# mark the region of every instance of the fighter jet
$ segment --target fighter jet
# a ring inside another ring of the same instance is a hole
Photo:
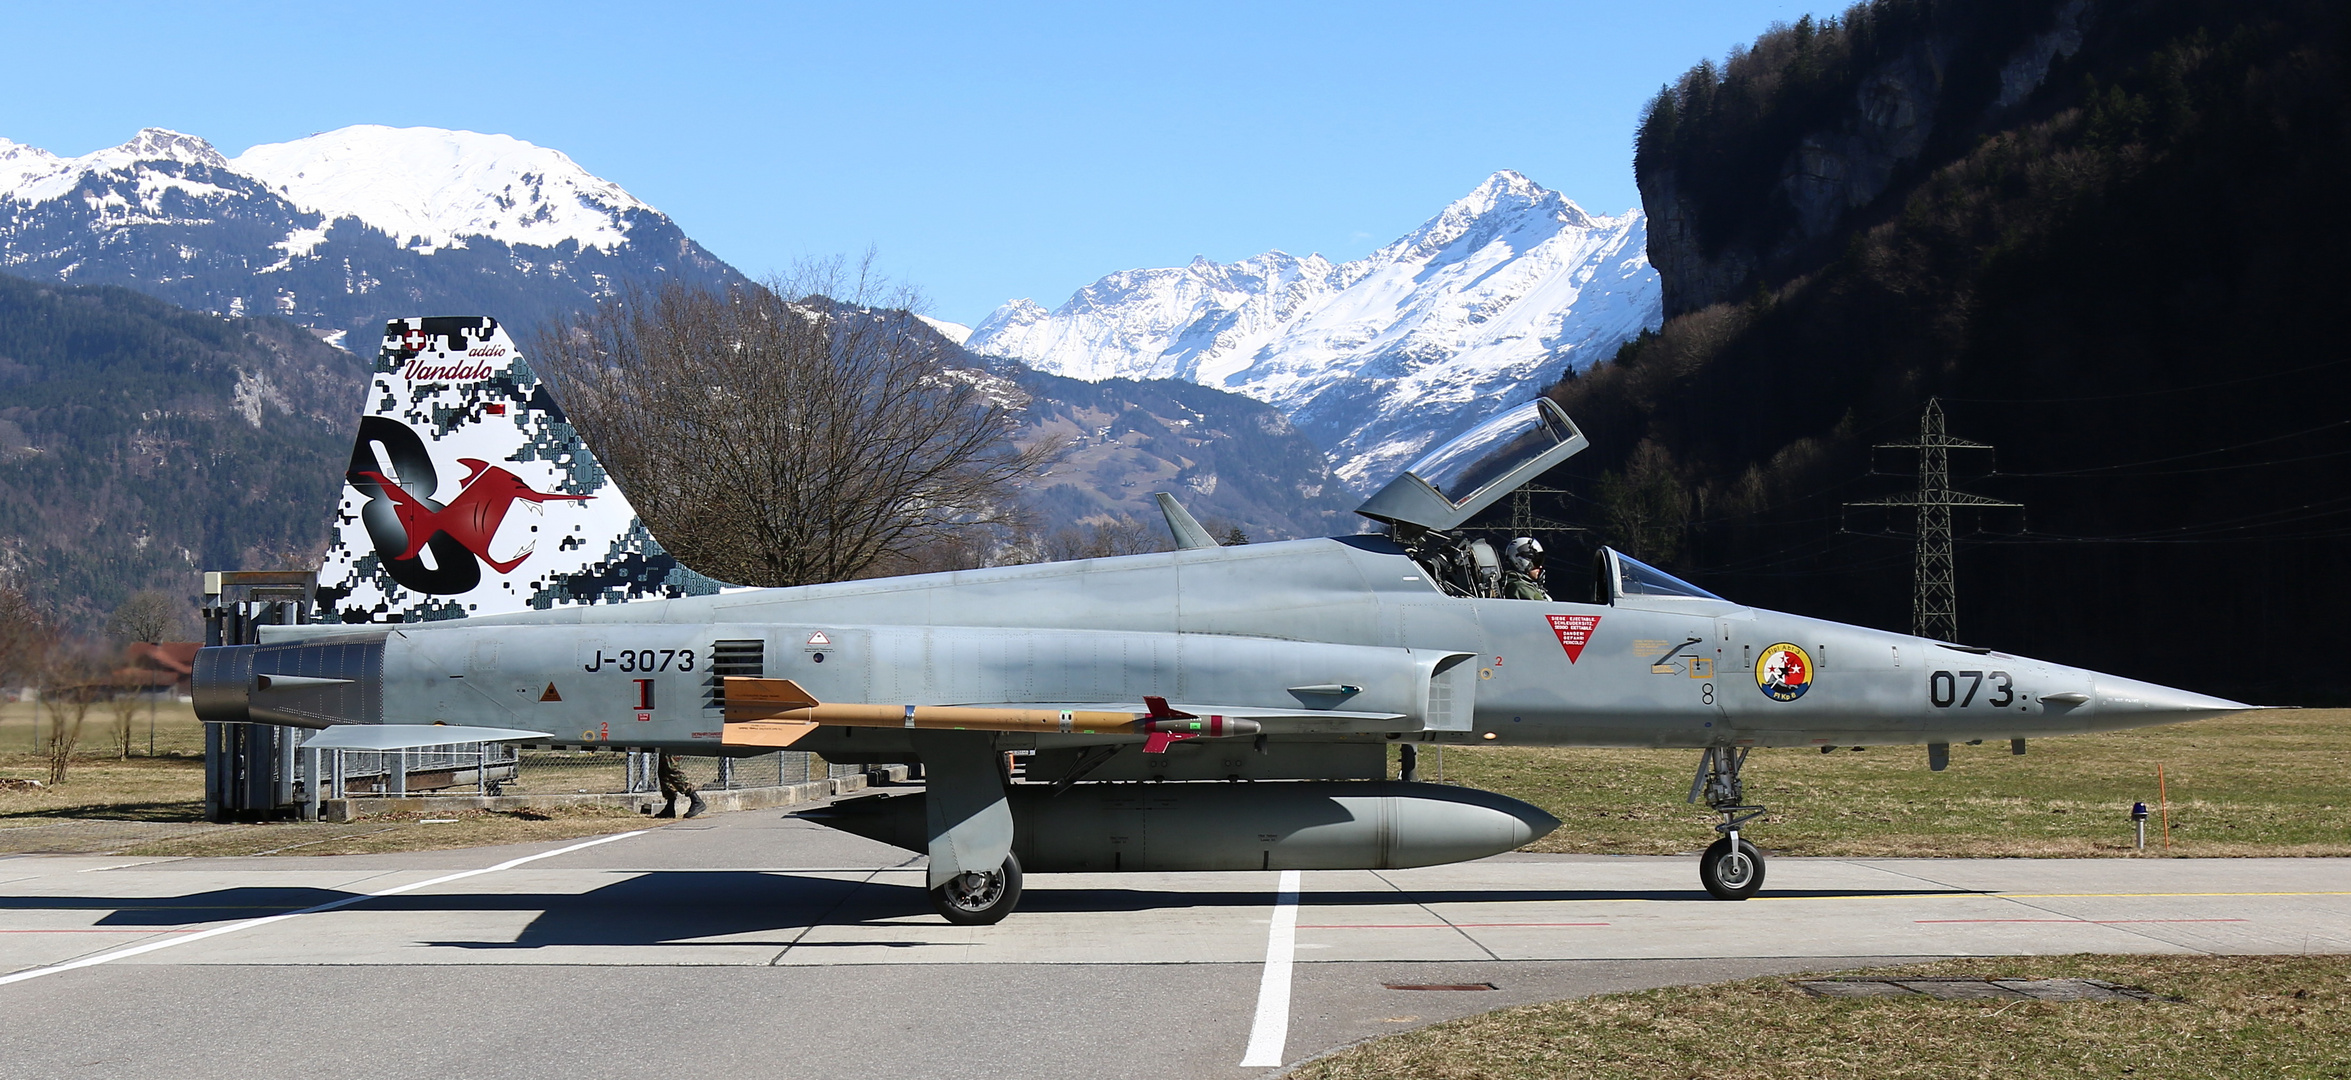
[[[1478,858],[1526,845],[1560,825],[1540,809],[1497,794],[1416,780],[1416,750],[1446,745],[1686,748],[1699,755],[1688,797],[1722,816],[1698,869],[1705,889],[1726,900],[1756,895],[1766,863],[1742,828],[1766,810],[1744,797],[1742,770],[1753,748],[1919,745],[1940,770],[1951,742],[2057,736],[2201,719],[2249,705],[1975,647],[1750,608],[1609,549],[1597,552],[1588,602],[1505,599],[1494,539],[1463,529],[1477,512],[1586,447],[1585,435],[1548,399],[1511,407],[1425,455],[1358,508],[1378,533],[1221,547],[1170,497],[1160,500],[1179,547],[1169,552],[770,589],[733,589],[681,566],[658,545],[495,319],[423,317],[387,325],[321,580],[325,622],[263,628],[262,643],[203,649],[194,669],[197,712],[206,721],[312,727],[307,746],[381,749],[497,739],[539,746],[750,755],[790,746],[845,763],[919,762],[923,791],[848,799],[803,816],[927,855],[932,904],[952,923],[994,923],[1017,907],[1024,872],[1207,871],[1409,867]],[[1010,751],[1029,751],[1020,781],[1007,778]]]

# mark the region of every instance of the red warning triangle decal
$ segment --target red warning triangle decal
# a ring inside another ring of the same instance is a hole
[[[550,682],[540,698],[540,702],[559,702],[563,700],[554,684]]]
[[[1577,661],[1587,645],[1602,617],[1592,615],[1550,615],[1546,617],[1572,665]]]

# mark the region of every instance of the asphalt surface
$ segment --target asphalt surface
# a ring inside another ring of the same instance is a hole
[[[1512,1004],[1620,990],[1956,956],[2075,952],[2351,952],[2351,863],[2343,860],[1772,860],[1763,896],[1744,903],[1715,902],[1697,888],[1694,859],[1515,855],[1418,870],[1305,872],[1295,907],[1278,912],[1279,873],[1031,876],[1022,909],[997,927],[953,928],[928,910],[918,862],[899,851],[767,810],[688,821],[608,841],[374,856],[148,860],[87,856],[0,857],[0,1077],[259,1078],[335,1074],[401,1077],[863,1076],[883,1071],[962,1077],[1247,1077],[1279,1070],[1241,1065],[1253,1037],[1292,1064],[1364,1038]],[[1284,952],[1293,965],[1287,996],[1266,976]],[[1492,990],[1389,989],[1491,983]],[[1294,920],[1294,948],[1277,947]]]

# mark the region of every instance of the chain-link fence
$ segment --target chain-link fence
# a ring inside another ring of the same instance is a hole
[[[399,751],[326,751],[321,754],[322,792],[328,798],[404,794],[539,794],[554,795],[639,793],[658,790],[656,753],[652,751],[581,751],[523,750],[507,744],[456,744]],[[689,780],[706,791],[771,787],[856,774],[860,767],[831,763],[810,752],[781,751],[748,757],[677,756]]]

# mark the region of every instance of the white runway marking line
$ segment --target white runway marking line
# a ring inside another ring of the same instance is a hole
[[[1299,870],[1284,870],[1279,880],[1278,893],[1269,931],[1266,959],[1254,1021],[1241,1067],[1279,1066],[1287,1040],[1301,875]]]
[[[518,858],[488,867],[465,871],[365,894],[348,897],[296,911],[261,917],[129,947],[76,960],[15,973],[0,978],[0,986],[113,961],[307,915],[339,909],[372,899],[393,896],[455,881],[502,871],[540,860],[643,834],[649,830],[638,830],[598,838],[558,849]]]

